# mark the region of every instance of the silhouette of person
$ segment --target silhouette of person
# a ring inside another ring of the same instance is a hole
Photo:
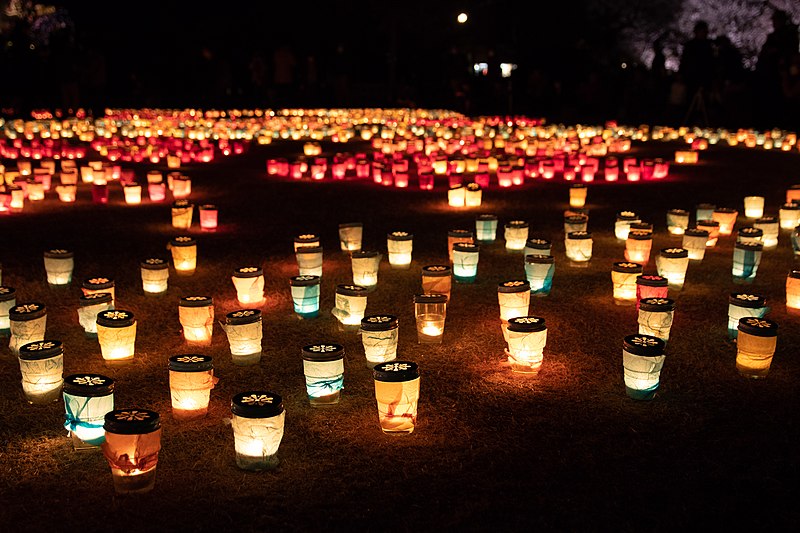
[[[709,28],[705,21],[700,20],[695,25],[693,31],[693,38],[685,43],[680,62],[680,72],[686,83],[689,95],[694,95],[698,90],[707,89],[710,85],[713,77],[714,55],[712,43],[708,38]]]

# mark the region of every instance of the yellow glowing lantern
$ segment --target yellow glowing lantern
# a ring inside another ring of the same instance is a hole
[[[452,264],[453,261],[453,246],[458,243],[472,243],[474,238],[472,232],[468,230],[458,229],[453,230],[448,230],[448,241],[449,259]]]
[[[135,343],[137,324],[133,312],[115,309],[99,312],[96,318],[97,326],[97,334],[103,359],[108,363],[127,362],[133,359],[135,352]]]
[[[611,275],[613,290],[613,297],[615,305],[633,305],[636,300],[637,285],[636,284],[637,277],[643,272],[643,265],[633,262],[615,262],[612,267]]]
[[[737,231],[736,240],[737,243],[750,243],[748,244],[756,243],[763,244],[763,230],[753,227],[747,226],[749,227],[742,227]]]
[[[105,441],[105,431],[103,425],[105,415],[114,409],[114,380],[101,374],[94,374],[84,373],[71,375],[64,378],[63,396],[65,408],[65,421],[64,426],[70,434],[75,451],[95,449]]]
[[[320,247],[320,237],[315,234],[306,233],[308,234],[302,234],[294,238],[293,242],[294,244],[294,251],[296,252],[303,247],[316,248]]]
[[[308,157],[317,156],[322,153],[322,148],[319,143],[311,142],[306,142],[303,146],[303,151],[304,155]]]
[[[719,235],[724,236],[731,235],[738,213],[735,209],[729,208],[716,208],[712,215],[712,220],[713,220],[719,223]]]
[[[37,182],[32,179],[28,179],[26,185],[26,189],[28,196],[28,200],[32,202],[36,201],[40,201],[44,200],[44,189],[43,184]]]
[[[650,335],[639,334],[626,336],[623,343],[623,357],[624,379],[627,395],[631,398],[638,400],[651,400],[655,395],[660,383],[660,374],[665,358],[664,352],[665,344],[663,340]]]
[[[387,235],[387,245],[389,262],[392,268],[403,269],[409,268],[412,259],[413,239],[413,235],[404,231],[395,231]]]
[[[20,347],[26,344],[44,340],[45,334],[47,315],[46,308],[44,304],[37,302],[28,303],[16,305],[9,309],[10,331],[10,338],[9,347],[14,355],[18,355]]]
[[[246,366],[258,364],[262,356],[262,341],[263,335],[261,311],[256,309],[243,309],[226,314],[226,321],[223,326],[228,338],[233,363],[240,366]]]
[[[114,280],[106,277],[94,277],[84,280],[82,283],[82,291],[84,295],[87,295],[95,293],[110,293],[112,300],[112,306],[115,302],[115,284]]]
[[[93,293],[81,296],[79,301],[78,316],[80,325],[84,328],[86,338],[97,338],[96,318],[98,313],[113,309],[112,294],[105,292],[95,292]]]
[[[694,164],[698,163],[699,155],[697,151],[690,150],[688,151],[675,151],[675,162],[678,164]]]
[[[136,494],[150,492],[155,485],[156,470],[161,443],[161,427],[159,414],[154,411],[137,408],[112,410],[104,416],[105,441],[101,446],[111,469],[116,494]]]
[[[350,285],[342,284],[337,286],[335,297],[335,306],[331,312],[343,326],[359,326],[364,315],[367,303],[367,298],[368,290],[364,287],[356,285]]]
[[[632,261],[646,265],[649,260],[650,252],[652,245],[652,234],[645,231],[631,230],[626,241],[625,260]]]
[[[527,315],[529,310],[530,300],[530,284],[525,280],[512,280],[503,282],[498,285],[498,297],[501,321],[507,321],[513,318]]]
[[[181,162],[180,157],[179,157],[175,155],[168,155],[167,158],[167,167],[171,169],[175,169],[180,168],[181,164]]]
[[[661,250],[656,259],[656,265],[659,276],[667,278],[669,284],[669,288],[675,290],[681,290],[684,284],[689,262],[689,251],[684,248],[666,248]]]
[[[256,390],[239,393],[234,396],[231,401],[232,425],[237,466],[243,470],[254,471],[272,470],[279,464],[277,452],[284,433],[285,413],[282,398],[273,392]]]
[[[775,248],[778,244],[778,239],[780,231],[779,223],[777,218],[773,216],[763,217],[756,220],[752,226],[762,231],[762,242],[765,248]]]
[[[181,199],[174,202],[171,209],[172,219],[172,226],[181,229],[187,229],[191,228],[194,206],[186,200]]]
[[[140,263],[140,267],[143,286],[143,290],[145,294],[160,294],[166,292],[168,288],[169,269],[169,265],[166,260],[159,258],[148,258]]]
[[[382,255],[376,251],[358,250],[351,253],[351,262],[353,277],[353,283],[364,287],[368,289],[372,289],[377,285],[379,266]]]
[[[88,166],[81,166],[80,171],[81,179],[83,183],[93,183],[93,169]]]
[[[545,347],[547,338],[547,330],[545,318],[533,316],[521,316],[509,320],[503,327],[504,338],[507,344],[506,353],[507,359],[513,372],[536,375],[540,371],[543,361],[543,351]]]
[[[212,298],[207,296],[190,296],[181,298],[179,305],[179,320],[183,330],[183,334],[186,341],[189,345],[206,346],[211,345],[215,313]]]
[[[507,251],[519,251],[523,250],[528,239],[529,228],[529,224],[524,221],[514,220],[516,221],[511,221],[505,225],[505,246]]]
[[[452,207],[465,207],[466,198],[466,189],[462,186],[459,186],[448,189],[448,205]]]
[[[63,356],[64,352],[62,342],[55,340],[43,340],[22,345],[19,350],[19,362],[22,379],[22,388],[28,403],[38,405],[45,405],[56,401],[60,398],[63,381]]]
[[[651,297],[640,300],[638,314],[639,333],[656,337],[667,343],[673,321],[675,303],[672,299],[665,298]]]
[[[575,208],[583,208],[585,205],[588,190],[585,185],[581,184],[575,184],[571,186],[569,193],[569,199],[570,207]]]
[[[137,184],[129,184],[123,186],[124,197],[126,204],[133,205],[137,205],[141,203],[142,193],[142,187]]]
[[[16,291],[14,288],[6,286],[0,286],[0,336],[6,336],[10,334],[10,320],[9,315],[10,309],[16,306]]]
[[[423,344],[440,344],[442,340],[446,317],[446,308],[448,297],[443,294],[418,294],[414,296],[415,314],[418,337],[418,343]]]
[[[791,310],[796,311],[800,310],[800,270],[792,270],[787,277],[786,284],[786,304],[787,310]]]
[[[241,306],[245,308],[254,308],[263,306],[265,302],[264,291],[264,285],[265,283],[262,268],[254,266],[246,266],[235,269],[232,276],[232,281],[237,292],[237,298]]]
[[[321,277],[323,269],[323,249],[321,246],[313,247],[304,246],[296,248],[296,259],[300,276],[309,275]]]
[[[78,179],[78,175],[76,169],[62,169],[59,177],[60,183],[64,186],[70,186],[77,185]]]
[[[191,186],[192,184],[191,179],[186,176],[179,175],[172,178],[172,189],[173,197],[177,199],[184,199],[189,197],[191,193]]]
[[[615,225],[615,235],[617,239],[623,240],[627,240],[631,224],[640,222],[640,219],[638,215],[631,211],[622,211],[617,214]]]
[[[481,206],[482,202],[482,190],[480,186],[476,183],[468,183],[465,188],[465,207],[477,207]]]
[[[77,185],[62,185],[56,185],[56,191],[58,195],[60,201],[66,203],[71,203],[76,201],[77,189]]]
[[[786,230],[790,230],[800,225],[800,204],[794,203],[789,203],[782,205],[779,211],[779,220],[780,228]]]
[[[738,325],[736,368],[742,376],[755,379],[765,378],[769,371],[777,343],[777,335],[778,323],[765,318],[751,317],[740,318]]]
[[[339,237],[341,250],[344,251],[351,252],[360,250],[362,245],[363,224],[359,222],[353,222],[351,223],[347,223],[339,224]]]
[[[586,231],[575,231],[567,234],[565,238],[566,257],[570,259],[572,266],[582,266],[587,264],[591,259],[593,242],[591,233]]]
[[[64,249],[52,249],[44,252],[44,264],[47,275],[47,280],[50,285],[55,286],[63,286],[71,283],[74,266],[74,253]]]
[[[420,386],[420,379],[418,366],[415,362],[398,360],[377,365],[373,370],[374,385],[380,425],[383,432],[389,434],[405,434],[413,432],[416,425]]]
[[[750,218],[760,218],[763,216],[764,208],[765,198],[761,196],[748,196],[744,198],[744,203],[745,217]]]
[[[211,356],[196,354],[185,354],[169,357],[169,379],[173,416],[178,420],[185,420],[201,418],[207,414],[211,391],[214,387],[218,380],[214,376],[213,360]]]
[[[378,364],[396,359],[399,334],[399,323],[397,317],[393,315],[369,315],[362,318],[360,330],[367,366],[371,368]]]
[[[339,403],[344,381],[344,347],[338,344],[330,343],[320,343],[304,346],[301,351],[307,394],[311,407],[317,407],[334,405]]]
[[[189,276],[195,273],[197,261],[197,241],[191,237],[185,236],[178,236],[171,240],[169,244],[169,248],[171,252],[174,267],[178,275],[184,275]]]
[[[690,215],[688,211],[680,209],[672,209],[667,212],[667,228],[670,234],[675,235],[683,235],[688,227]]]
[[[424,294],[444,294],[449,300],[452,286],[451,268],[446,265],[430,265],[422,267],[422,288]]]

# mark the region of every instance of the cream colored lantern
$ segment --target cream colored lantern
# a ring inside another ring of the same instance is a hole
[[[218,380],[214,375],[213,359],[209,356],[198,354],[184,354],[170,357],[168,366],[169,372],[169,382],[173,415],[176,420],[190,420],[204,417],[207,413],[211,392]]]
[[[361,320],[361,334],[367,365],[370,369],[378,364],[396,359],[399,334],[399,323],[397,317],[393,315],[368,315]]]
[[[507,251],[521,251],[525,248],[525,244],[528,239],[529,228],[529,224],[524,221],[515,220],[510,222],[505,225],[505,246]]]
[[[637,277],[643,272],[643,265],[633,262],[615,262],[612,267],[611,275],[613,290],[613,297],[615,305],[633,305],[636,300],[637,285],[636,284]]]
[[[241,307],[248,308],[257,308],[263,306],[265,302],[264,291],[265,282],[262,268],[254,266],[246,266],[235,269],[232,276],[232,281],[237,292],[237,298]]]
[[[191,237],[185,236],[178,236],[170,241],[169,246],[173,260],[173,264],[177,274],[187,276],[193,275],[195,273],[197,261],[197,241]]]
[[[335,306],[331,312],[343,326],[359,326],[364,315],[367,304],[367,295],[369,291],[365,288],[357,285],[350,285],[342,284],[337,286],[335,297]]]
[[[575,231],[567,234],[565,240],[566,257],[571,260],[572,266],[586,265],[591,260],[592,254],[592,248],[593,240],[590,232],[582,231]]]
[[[498,299],[500,310],[500,315],[501,321],[507,321],[513,318],[527,315],[529,310],[530,300],[530,284],[525,280],[512,280],[503,282],[498,285]]]
[[[10,338],[9,347],[13,355],[18,355],[20,347],[26,344],[44,340],[46,327],[47,315],[46,308],[44,304],[37,302],[28,302],[30,303],[19,304],[9,309],[10,329]]]
[[[361,250],[362,244],[363,224],[359,222],[349,223],[339,224],[339,235],[341,250],[351,252]]]
[[[413,235],[404,231],[395,231],[387,234],[387,239],[388,259],[391,266],[396,269],[405,269],[409,268],[412,260],[413,240]]]
[[[659,275],[668,279],[670,289],[679,290],[683,287],[689,262],[689,250],[682,248],[666,248],[661,250],[656,259],[657,270]]]
[[[667,298],[654,298],[643,298],[639,303],[638,317],[639,331],[640,334],[651,335],[660,339],[666,343],[669,338],[670,331],[673,321],[675,302]]]
[[[504,338],[507,344],[506,353],[512,372],[537,375],[543,362],[543,351],[545,347],[547,338],[547,330],[545,318],[533,316],[522,316],[510,319],[503,327]]]
[[[703,259],[705,253],[706,245],[708,241],[709,233],[707,230],[698,228],[688,228],[683,235],[682,247],[687,250],[689,259],[699,261]]]
[[[226,321],[223,326],[228,338],[233,363],[240,366],[246,366],[258,364],[262,356],[262,341],[263,335],[261,311],[256,309],[243,309],[226,314]]]
[[[103,359],[108,363],[128,362],[133,359],[135,352],[135,344],[137,325],[134,315],[129,311],[115,309],[100,312],[97,316],[97,334]]]
[[[209,346],[212,340],[215,312],[212,298],[208,296],[190,296],[181,298],[179,305],[179,320],[183,330],[184,338],[188,344],[199,346]]]
[[[171,211],[172,213],[172,226],[181,229],[187,229],[191,228],[194,206],[186,200],[177,200],[172,205]]]
[[[113,309],[113,303],[111,293],[95,292],[90,294],[82,295],[79,301],[78,316],[80,325],[84,328],[86,338],[97,338],[97,328],[96,317],[101,312]]]
[[[285,412],[281,397],[273,392],[256,390],[239,393],[231,400],[232,424],[236,457],[236,463],[239,468],[250,471],[260,471],[274,469],[279,463],[277,452],[284,434]]]
[[[148,258],[140,263],[141,275],[144,293],[152,295],[159,294],[166,292],[168,288],[169,269],[169,265],[166,260],[159,258]]]
[[[302,246],[297,248],[295,253],[298,266],[299,275],[311,275],[321,277],[323,269],[323,249],[321,246],[313,247]]]
[[[74,253],[64,249],[52,249],[44,252],[44,264],[47,275],[48,283],[53,286],[63,286],[71,283],[74,266]]]
[[[63,381],[63,359],[64,351],[62,343],[56,340],[43,340],[22,345],[19,350],[19,362],[22,379],[22,388],[28,403],[38,405],[45,405],[55,402],[60,398]]]

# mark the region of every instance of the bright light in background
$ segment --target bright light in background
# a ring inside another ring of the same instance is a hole
[[[475,63],[473,66],[473,70],[475,75],[477,76],[481,75],[485,76],[488,75],[488,64],[484,62],[480,62],[482,63]]]
[[[500,65],[501,73],[501,77],[506,78],[511,77],[513,71],[517,69],[517,64],[509,63],[501,63]]]
[[[457,17],[457,21],[458,23],[463,24],[468,20],[468,14],[464,12],[460,12]]]

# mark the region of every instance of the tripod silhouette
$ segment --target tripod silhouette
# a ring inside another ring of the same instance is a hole
[[[704,120],[702,125],[708,127],[709,123],[706,105],[706,101],[703,87],[699,87],[694,95],[681,125],[686,125],[694,112],[699,112]]]

